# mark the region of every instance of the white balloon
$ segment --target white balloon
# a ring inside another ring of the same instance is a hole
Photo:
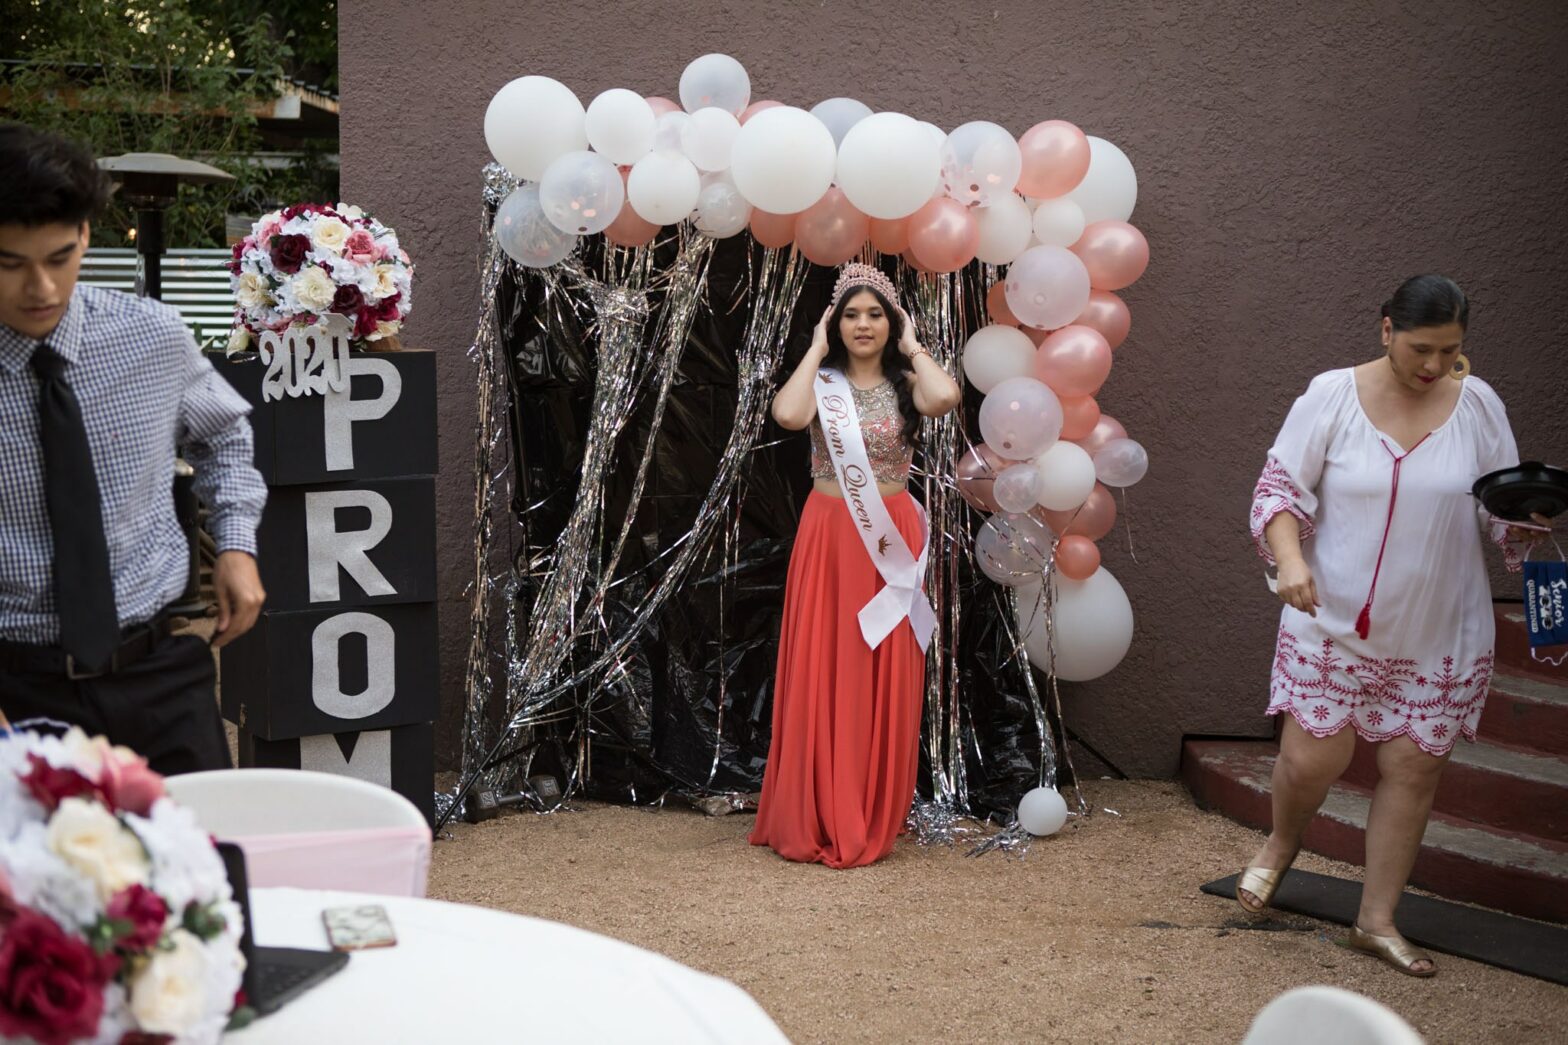
[[[494,220],[493,232],[499,245],[513,259],[526,267],[541,268],[558,263],[570,254],[578,238],[557,228],[546,216],[540,203],[538,184],[525,184],[512,191],[498,208]]]
[[[871,108],[858,100],[845,97],[834,97],[820,102],[810,110],[811,115],[820,120],[833,136],[836,145],[841,145],[848,131],[862,120],[873,114]]]
[[[725,180],[715,180],[703,186],[698,198],[694,220],[698,231],[713,238],[728,238],[744,230],[749,222],[752,209],[733,184]]]
[[[1043,837],[1055,834],[1065,825],[1068,815],[1068,807],[1060,793],[1053,788],[1037,787],[1027,792],[1020,801],[1017,812],[1018,823],[1033,836]]]
[[[700,177],[696,169],[686,157],[672,150],[656,150],[637,162],[632,168],[627,180],[627,199],[637,214],[652,223],[662,225],[672,224],[687,218],[696,206],[701,187]]]
[[[721,171],[730,167],[732,144],[741,127],[735,116],[717,107],[708,107],[693,113],[681,130],[681,149],[698,169],[704,171]]]
[[[1018,463],[1007,467],[998,473],[993,485],[993,497],[1001,508],[1007,513],[1025,513],[1035,506],[1041,485],[1040,472],[1030,463]]]
[[[1089,273],[1079,257],[1067,249],[1050,246],[1034,246],[1024,251],[1007,270],[1004,287],[1005,299],[1010,310],[1025,324],[1040,330],[1054,330],[1072,323],[1088,306],[1090,293]]]
[[[873,218],[890,219],[908,216],[923,206],[940,187],[940,158],[928,135],[912,117],[886,111],[866,117],[849,130],[837,152],[836,181],[854,207]]]
[[[1041,478],[1037,501],[1041,506],[1053,511],[1069,511],[1079,508],[1093,491],[1096,479],[1095,462],[1083,448],[1069,441],[1060,440],[1035,459],[1034,465]]]
[[[678,111],[661,114],[656,120],[656,130],[653,147],[654,150],[666,150],[681,151],[684,131],[691,118],[690,114]]]
[[[1079,682],[1095,679],[1114,669],[1126,655],[1133,639],[1134,621],[1131,605],[1121,585],[1103,566],[1084,581],[1075,581],[1053,573],[1053,610],[1054,636],[1048,635],[1038,605],[1039,585],[1019,585],[1019,622],[1026,653],[1035,666],[1045,671],[1054,646],[1056,674],[1061,680]]]
[[[1032,225],[1034,238],[1042,245],[1066,248],[1077,242],[1085,228],[1084,214],[1078,204],[1068,197],[1059,197],[1041,201],[1034,210]]]
[[[1103,139],[1088,135],[1091,157],[1088,169],[1081,183],[1065,195],[1080,206],[1086,225],[1103,220],[1128,221],[1134,209],[1137,195],[1137,179],[1132,163],[1119,147]]]
[[[546,217],[563,232],[575,234],[591,234],[601,232],[613,222],[624,203],[624,185],[617,167],[605,156],[590,151],[572,151],[551,162],[539,184],[539,198]]]
[[[1032,340],[1018,328],[1000,324],[991,324],[976,331],[965,344],[962,353],[962,364],[965,377],[983,393],[987,393],[999,383],[1007,378],[1030,376],[1033,372],[1036,348]]]
[[[1029,375],[1000,380],[987,394],[980,408],[978,422],[984,441],[999,456],[1012,460],[1029,460],[1041,454],[1058,440],[1063,420],[1063,415],[1059,400],[1050,388]]]
[[[485,140],[494,157],[516,177],[538,182],[548,164],[564,153],[588,148],[584,108],[574,93],[559,81],[543,76],[525,76],[507,83],[494,95],[487,108],[484,120]]]
[[[731,169],[737,187],[752,205],[773,214],[793,214],[804,210],[823,196],[832,183],[837,154],[830,131],[805,110],[781,105],[754,113],[739,131],[733,143]]]
[[[1146,475],[1148,468],[1148,457],[1145,448],[1138,442],[1129,438],[1117,438],[1109,441],[1092,456],[1097,476],[1105,485],[1113,487],[1126,487],[1136,484]]]
[[[601,93],[587,107],[585,121],[586,136],[591,147],[615,164],[631,165],[653,148],[654,137],[657,123],[653,113],[643,97],[630,90],[615,88]]]
[[[937,148],[939,153],[946,140],[948,134],[937,126],[927,121],[918,121],[920,125],[927,133]]]
[[[979,229],[979,239],[974,256],[983,263],[1000,265],[1012,263],[1030,244],[1033,230],[1032,219],[1027,203],[1013,192],[993,196],[989,205],[979,208],[976,215]]]
[[[713,105],[737,117],[749,105],[751,88],[749,76],[741,63],[729,55],[713,53],[695,59],[687,65],[680,78],[679,95],[682,106],[690,113]]]
[[[947,137],[941,153],[941,172],[947,195],[961,203],[986,205],[1004,193],[1012,193],[1022,172],[1022,154],[1016,140],[1005,128],[987,121],[972,121],[957,128]]]
[[[1018,586],[1033,583],[1037,588],[1051,554],[1053,539],[1049,529],[1044,523],[1030,515],[998,512],[988,518],[976,534],[974,549],[976,564],[987,577],[1004,586]]]

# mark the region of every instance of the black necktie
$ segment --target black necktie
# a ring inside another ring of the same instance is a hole
[[[100,496],[81,408],[76,395],[65,378],[66,361],[48,345],[39,344],[30,361],[40,380],[39,429],[45,472],[45,499],[52,532],[54,590],[60,623],[60,646],[75,659],[79,671],[99,672],[107,669],[120,639]]]

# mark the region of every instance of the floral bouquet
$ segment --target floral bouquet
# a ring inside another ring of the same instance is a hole
[[[238,307],[228,347],[229,354],[247,350],[262,331],[282,332],[292,326],[312,327],[325,315],[338,314],[350,322],[356,347],[363,347],[396,334],[410,311],[412,264],[393,230],[365,214],[360,208],[340,203],[335,206],[305,203],[270,213],[254,224],[251,234],[235,245],[229,269]]]
[[[58,1045],[76,1041],[133,1045],[218,1041],[242,1001],[241,908],[234,902],[222,859],[191,813],[164,796],[163,780],[135,753],[74,728],[61,739],[20,732],[0,736],[0,1038]]]

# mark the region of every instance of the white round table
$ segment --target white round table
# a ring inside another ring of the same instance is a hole
[[[329,907],[380,903],[386,909],[397,939],[396,946],[351,952],[348,966],[277,1011],[224,1038],[238,1045],[268,1042],[299,1043],[572,1042],[770,1043],[788,1041],[759,1005],[738,986],[626,943],[558,923],[476,907],[431,900],[286,888],[259,888],[250,897],[257,945],[328,949],[320,912]]]

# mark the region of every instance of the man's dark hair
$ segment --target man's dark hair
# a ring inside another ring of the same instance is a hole
[[[74,140],[18,123],[4,123],[0,125],[0,201],[0,225],[20,225],[30,227],[52,224],[78,225],[96,217],[108,200],[111,181],[97,166],[90,150]]]

